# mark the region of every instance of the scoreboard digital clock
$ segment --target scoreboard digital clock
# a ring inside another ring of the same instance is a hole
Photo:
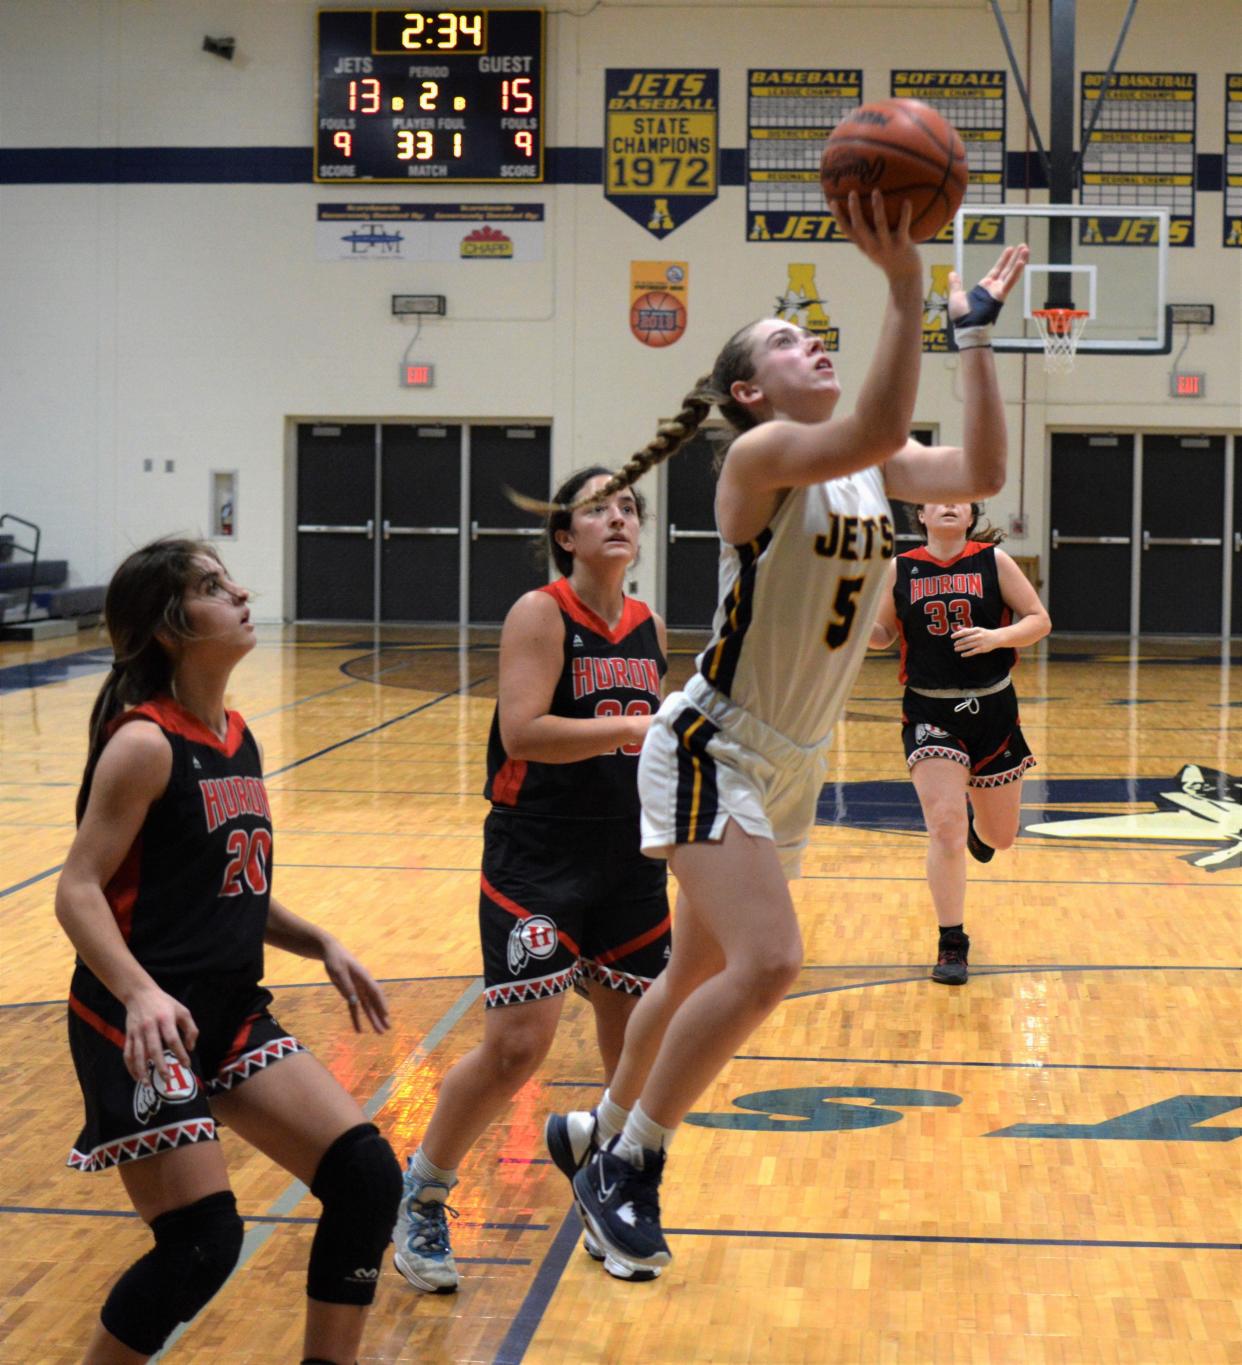
[[[544,12],[540,9],[421,9],[323,10],[318,15],[318,75],[314,180],[320,183],[538,183],[544,178]]]

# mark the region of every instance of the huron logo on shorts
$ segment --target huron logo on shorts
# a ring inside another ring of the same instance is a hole
[[[166,1051],[163,1056],[169,1070],[167,1081],[152,1065],[148,1080],[136,1083],[133,1106],[135,1115],[139,1122],[145,1123],[159,1112],[164,1103],[179,1104],[192,1100],[198,1094],[198,1082],[193,1072],[184,1067],[172,1053]]]
[[[916,727],[916,743],[921,744],[930,738],[943,739],[948,737],[948,732],[932,724],[918,723]]]
[[[552,920],[543,915],[533,915],[519,921],[510,932],[507,948],[507,958],[510,971],[514,973],[520,972],[530,958],[543,959],[551,957],[556,950],[558,939],[556,926]]]

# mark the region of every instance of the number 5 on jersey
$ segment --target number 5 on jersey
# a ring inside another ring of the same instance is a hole
[[[854,578],[843,578],[839,581],[833,607],[834,618],[829,621],[825,635],[825,643],[829,649],[834,650],[845,644],[850,634],[857,610],[857,596],[865,581],[861,576]]]

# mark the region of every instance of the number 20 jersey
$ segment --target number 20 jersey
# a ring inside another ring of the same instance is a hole
[[[994,630],[1010,623],[1011,613],[1001,594],[994,545],[968,540],[960,554],[948,561],[936,560],[925,545],[897,556],[894,603],[900,629],[901,657],[898,680],[920,689],[941,690],[987,687],[1004,679],[1018,661],[1015,649],[1000,649],[967,658],[954,651],[953,634],[970,626]]]
[[[114,727],[140,719],[157,723],[172,749],[172,762],[167,789],[152,805],[129,852],[105,888],[105,897],[132,954],[159,981],[188,976],[223,974],[259,981],[263,973],[263,943],[270,897],[272,827],[257,743],[238,712],[227,711],[228,730],[223,741],[171,698],[157,698],[121,714]]]
[[[880,468],[874,467],[850,476],[790,490],[767,528],[745,546],[722,545],[719,573],[720,593],[711,642],[697,660],[699,672],[714,687],[759,720],[799,746],[812,747],[825,743],[842,711],[865,654],[886,564],[895,554],[895,534]]]

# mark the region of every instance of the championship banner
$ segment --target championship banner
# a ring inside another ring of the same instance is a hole
[[[719,75],[717,70],[623,69],[605,70],[604,197],[659,239],[667,235],[717,198],[719,153]]]
[[[970,204],[1005,203],[1006,73],[1002,70],[894,70],[891,74],[892,97],[918,99],[930,105],[959,131],[966,151],[969,179],[966,197]],[[1003,243],[1003,219],[978,217],[967,223],[968,242],[985,240]],[[954,237],[952,219],[930,241],[951,243]]]
[[[1223,246],[1234,248],[1242,248],[1242,74],[1228,73],[1225,78],[1225,123],[1223,179],[1224,205]]]
[[[649,347],[660,348],[672,345],[684,335],[687,324],[688,263],[682,261],[632,261],[630,265],[630,329],[636,339]]]
[[[471,204],[390,202],[386,203],[319,203],[316,228],[316,255],[319,260],[381,261],[439,261],[494,260],[529,262],[542,260],[544,244],[544,204]]]
[[[840,348],[840,330],[833,323],[826,309],[826,300],[820,295],[816,280],[814,263],[789,263],[784,292],[777,296],[773,317],[794,323],[808,332],[821,338],[826,351],[837,352]]]
[[[1081,79],[1081,126],[1083,138],[1098,107],[1100,111],[1090,141],[1082,148],[1080,202],[1084,205],[1130,205],[1170,209],[1169,246],[1194,246],[1197,77],[1194,73],[1114,73],[1101,109],[1107,72],[1083,72]],[[1155,221],[1102,216],[1082,221],[1079,231],[1083,244],[1154,245]]]
[[[810,69],[752,69],[748,71],[746,199],[748,241],[846,241],[826,206],[819,176],[820,161],[825,141],[840,120],[861,103],[862,69],[832,70]]]

